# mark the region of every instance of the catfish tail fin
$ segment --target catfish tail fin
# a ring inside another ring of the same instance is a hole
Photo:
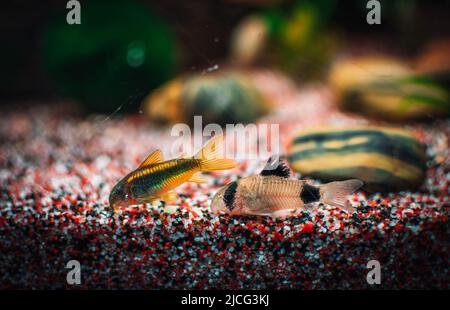
[[[320,201],[326,204],[337,207],[342,208],[348,211],[353,211],[355,210],[351,205],[347,198],[347,196],[353,193],[365,184],[361,180],[353,179],[344,181],[337,181],[324,184],[320,186]]]

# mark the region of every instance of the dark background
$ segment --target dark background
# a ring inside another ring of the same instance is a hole
[[[0,75],[0,103],[8,105],[13,101],[18,102],[29,100],[42,100],[58,98],[58,91],[41,62],[41,35],[48,22],[56,18],[65,18],[67,12],[65,0],[41,1],[20,1],[2,2],[0,13],[0,29],[2,45],[0,57],[2,68]],[[167,0],[162,1],[142,0],[137,2],[147,5],[166,22],[175,36],[182,56],[178,59],[177,72],[203,70],[225,59],[229,50],[229,40],[232,31],[237,22],[250,13],[266,8],[268,6],[253,3],[266,1],[212,0],[191,0],[187,1]],[[436,37],[448,35],[450,22],[449,16],[450,0],[441,1],[411,0],[381,1],[383,10],[381,25],[371,26],[366,23],[366,0],[353,0],[351,1],[337,1],[329,27],[346,34],[349,40],[371,40],[372,44],[384,48],[390,48],[392,42],[401,43],[396,45],[399,53],[412,54],[426,41]],[[404,6],[412,10],[402,16],[397,13],[403,9],[396,8],[396,13],[392,13],[395,6]],[[82,8],[95,0],[80,1]]]

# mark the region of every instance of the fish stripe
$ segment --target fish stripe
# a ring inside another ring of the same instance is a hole
[[[199,161],[195,159],[177,159],[161,163],[147,168],[139,169],[131,173],[127,180],[128,183],[132,191],[136,198],[146,196],[155,196],[173,188],[188,180],[192,175],[194,173],[199,171]]]
[[[237,186],[237,182],[235,181],[229,184],[226,189],[223,196],[223,200],[225,204],[225,205],[231,212],[234,208],[234,205],[235,197]]]
[[[320,192],[319,188],[308,184],[304,184],[302,187],[300,194],[300,197],[305,204],[311,203],[312,202],[316,202],[320,200]]]

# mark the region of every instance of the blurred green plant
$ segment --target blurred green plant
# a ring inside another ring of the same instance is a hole
[[[64,16],[60,16],[50,24],[43,35],[43,56],[46,67],[58,88],[58,93],[78,100],[92,111],[101,112],[110,112],[117,109],[130,110],[133,104],[137,101],[136,107],[142,98],[151,90],[172,77],[176,61],[175,39],[168,26],[147,7],[132,1],[100,0],[83,3],[81,9],[81,25],[68,25]]]
[[[282,69],[294,75],[299,75],[303,79],[314,78],[320,76],[324,73],[323,69],[332,55],[334,48],[334,38],[326,32],[325,28],[333,14],[335,6],[335,0],[320,0],[314,1],[304,0],[302,1],[295,1],[292,7],[287,10],[279,8],[266,11],[263,15],[268,26],[270,39],[276,44],[273,44],[275,61],[279,64]]]

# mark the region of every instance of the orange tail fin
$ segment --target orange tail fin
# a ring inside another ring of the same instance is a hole
[[[216,135],[206,143],[204,147],[194,157],[201,160],[201,170],[204,171],[222,170],[231,169],[239,165],[234,160],[228,159],[223,158],[222,149],[223,151],[223,135]]]

